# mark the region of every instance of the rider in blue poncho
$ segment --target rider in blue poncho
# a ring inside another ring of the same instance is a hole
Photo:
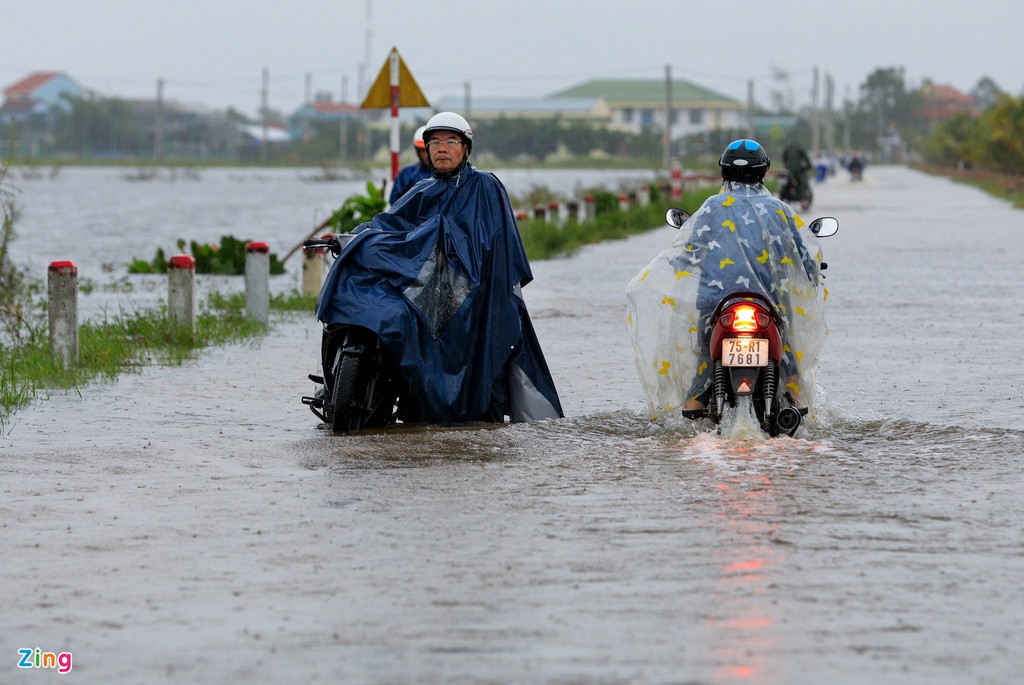
[[[493,174],[478,171],[467,161],[473,145],[472,131],[464,118],[449,111],[432,116],[423,133],[433,178],[419,183],[388,211],[359,226],[331,268],[317,304],[317,318],[324,323],[355,323],[379,334],[397,365],[409,395],[417,405],[412,414],[418,420],[437,423],[513,420],[518,422],[563,416],[556,391],[522,297],[521,288],[533,279],[506,190]]]

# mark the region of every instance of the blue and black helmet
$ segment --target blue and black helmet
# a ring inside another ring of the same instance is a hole
[[[719,164],[723,180],[754,184],[762,182],[770,166],[770,160],[764,148],[754,140],[748,139],[740,139],[732,142],[726,147],[720,159]]]

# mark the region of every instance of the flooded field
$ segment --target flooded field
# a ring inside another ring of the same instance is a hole
[[[1,584],[6,590],[0,683],[25,680],[17,667],[19,648],[74,653],[74,671],[87,682],[576,683],[754,684],[1007,683],[1019,681],[1024,614],[1024,328],[1015,295],[1024,289],[1024,213],[969,188],[897,167],[869,168],[859,185],[840,175],[817,187],[812,216],[835,215],[843,227],[822,245],[828,263],[830,332],[819,375],[823,401],[795,439],[732,440],[681,419],[648,422],[625,327],[625,287],[636,271],[672,240],[673,228],[586,249],[571,258],[536,263],[525,295],[567,416],[561,421],[491,427],[406,427],[333,438],[299,402],[315,369],[320,329],[312,317],[283,317],[263,341],[210,351],[184,367],[152,367],[111,384],[51,396],[18,413],[0,441]],[[315,223],[314,210],[339,205],[337,190],[295,180],[235,180],[224,178],[154,185],[88,178],[94,196],[58,198],[61,179],[24,182],[18,250],[33,265],[70,257],[99,282],[124,278],[101,264],[152,256],[155,235],[215,240],[225,233],[266,241],[283,253]],[[526,183],[574,185],[567,173],[556,181],[501,177],[515,194]],[[253,197],[268,198],[265,212],[252,210]]]

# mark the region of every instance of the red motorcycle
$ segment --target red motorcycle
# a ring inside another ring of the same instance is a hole
[[[752,404],[754,414],[764,431],[773,437],[783,434],[794,435],[807,411],[807,407],[800,407],[786,387],[786,379],[780,377],[783,365],[785,331],[782,319],[771,301],[757,292],[735,292],[726,296],[715,309],[712,319],[715,323],[711,333],[710,350],[713,372],[712,399],[704,412],[714,423],[719,423],[726,408],[735,406],[747,397]],[[810,224],[810,230],[819,237],[832,236],[838,229],[838,221],[831,217],[817,219]],[[823,271],[828,266],[823,262],[820,267]]]

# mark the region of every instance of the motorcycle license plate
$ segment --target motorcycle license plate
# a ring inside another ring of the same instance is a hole
[[[760,367],[768,365],[769,343],[768,339],[742,338],[736,339],[724,339],[722,345],[722,362],[724,367]]]

